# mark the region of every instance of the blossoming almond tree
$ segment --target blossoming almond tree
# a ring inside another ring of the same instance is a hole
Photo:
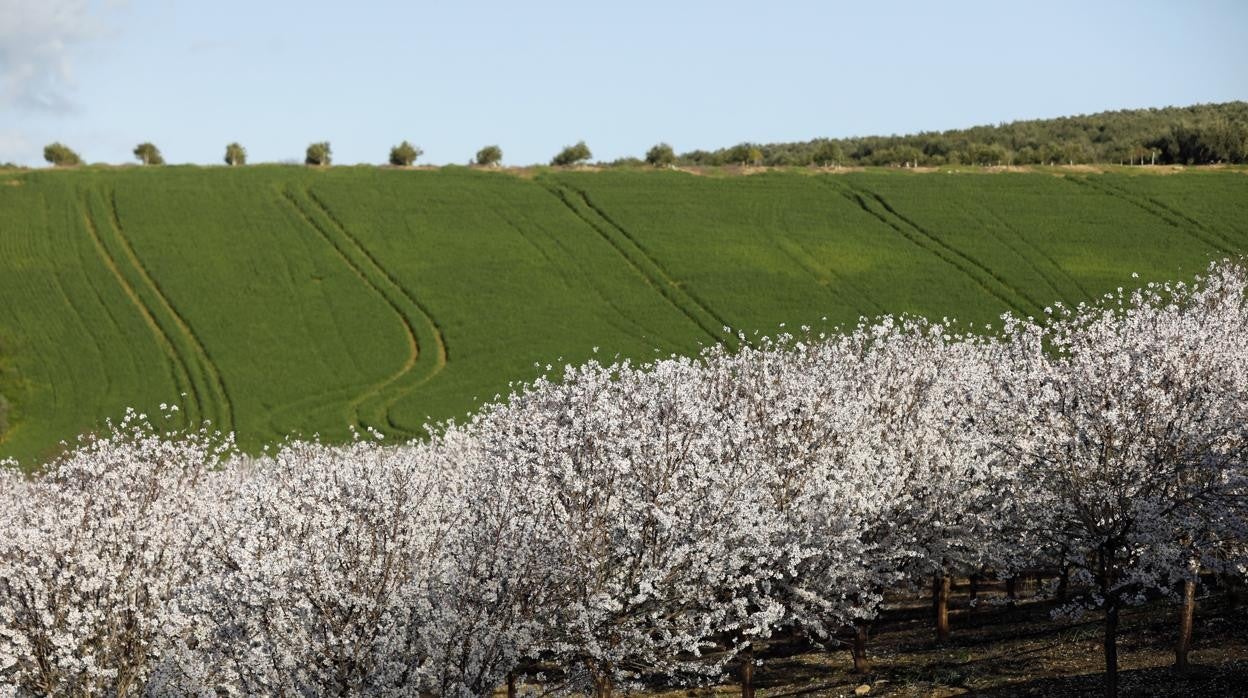
[[[140,692],[162,660],[163,648],[160,639],[168,624],[177,622],[170,602],[196,575],[186,553],[202,541],[199,513],[202,480],[230,446],[201,432],[170,441],[146,427],[143,416],[130,413],[110,436],[89,441],[54,463],[36,480],[22,483],[11,472],[4,478],[7,492],[0,500],[4,510],[0,519],[0,682],[29,694],[54,695],[128,694]]]
[[[1176,579],[1193,580],[1197,563],[1178,549],[1199,543],[1189,532],[1195,519],[1225,517],[1235,504],[1232,487],[1248,454],[1248,420],[1243,357],[1248,327],[1244,271],[1237,267],[1221,267],[1195,285],[1153,286],[1128,294],[1108,295],[1102,304],[1063,311],[1045,328],[1014,328],[1034,341],[1014,341],[1018,370],[1001,391],[1015,401],[1016,424],[1010,438],[1002,440],[1024,470],[1031,524],[1038,534],[1062,540],[1068,548],[1084,553],[1073,559],[1094,589],[1090,601],[1105,611],[1106,695],[1117,695],[1117,629],[1119,609],[1151,589],[1168,590]]]

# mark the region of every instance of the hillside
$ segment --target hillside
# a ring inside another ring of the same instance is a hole
[[[880,135],[757,145],[747,143],[712,151],[695,151],[683,154],[679,160],[685,165],[720,165],[745,162],[753,155],[766,165],[848,164],[852,165],[933,166],[965,164],[995,165],[1100,163],[1105,164],[1195,164],[1248,162],[1248,102],[1229,103],[1112,111],[1056,118],[1023,120],[999,124],[904,135]]]
[[[430,171],[261,166],[235,169],[186,167],[26,171],[0,174],[0,392],[11,405],[0,454],[30,463],[58,452],[57,441],[94,429],[130,405],[155,415],[161,403],[178,404],[182,424],[212,423],[234,431],[249,450],[294,433],[345,440],[352,425],[399,436],[420,434],[425,421],[459,415],[549,365],[618,355],[645,358],[732,339],[723,327],[774,334],[780,326],[850,323],[860,315],[906,312],[991,323],[1003,311],[1037,315],[1052,301],[1076,303],[1128,283],[1134,271],[1146,280],[1191,277],[1214,257],[1248,250],[1248,176],[1237,170],[1192,171],[1166,176],[1064,172],[928,174],[883,171],[830,174],[771,172],[748,177],[698,177],[675,171],[542,171],[530,176],[452,168]]]

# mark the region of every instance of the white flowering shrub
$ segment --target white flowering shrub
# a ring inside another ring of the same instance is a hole
[[[1223,263],[1192,284],[1155,285],[1075,308],[1055,307],[1041,320],[1010,318],[995,336],[960,333],[948,322],[885,318],[838,333],[758,339],[736,352],[712,347],[697,357],[567,368],[560,380],[540,379],[460,425],[443,425],[429,442],[386,446],[376,434],[342,447],[296,442],[254,459],[234,453],[230,441],[207,433],[157,434],[133,414],[104,437],[88,440],[32,479],[0,467],[0,695],[488,695],[508,679],[529,674],[551,691],[607,693],[646,680],[687,686],[719,680],[728,664],[780,629],[801,629],[823,644],[850,627],[860,642],[888,590],[988,568],[1006,572],[1054,563],[1073,565],[1087,594],[1077,606],[1106,608],[1106,657],[1113,669],[1117,609],[1211,570],[1243,575],[1248,538],[1248,282],[1242,267]]]
[[[180,589],[193,582],[197,573],[185,554],[203,542],[207,533],[202,525],[200,488],[207,472],[228,446],[197,432],[172,441],[152,432],[141,417],[130,413],[110,436],[91,440],[54,463],[38,478],[27,482],[6,471],[0,501],[0,684],[21,688],[24,694],[55,695],[122,694],[136,692],[151,679],[154,668],[164,659],[166,623],[177,623],[171,606]]]

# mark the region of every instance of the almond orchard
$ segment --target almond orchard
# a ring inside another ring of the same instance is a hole
[[[712,346],[693,358],[574,366],[526,385],[462,423],[442,423],[431,440],[392,445],[369,433],[344,447],[289,441],[258,457],[241,454],[225,433],[161,431],[133,412],[106,434],[85,439],[33,477],[0,467],[0,695],[488,695],[498,691],[608,695],[648,687],[693,687],[735,681],[751,696],[756,651],[779,633],[802,633],[812,647],[848,648],[859,671],[868,666],[869,625],[895,590],[932,590],[938,638],[950,631],[939,609],[952,577],[1058,570],[1065,617],[1093,611],[1103,618],[1104,690],[1116,696],[1119,611],[1159,597],[1190,607],[1202,577],[1243,578],[1248,557],[1248,271],[1225,260],[1191,283],[1151,284],[1073,308],[1055,304],[1040,318],[1005,317],[996,328],[884,316],[838,332],[801,331],[773,339],[739,336],[741,349]],[[1194,630],[1189,607],[1176,633],[1176,661],[1183,666]]]

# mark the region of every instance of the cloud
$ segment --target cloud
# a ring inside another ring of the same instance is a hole
[[[0,108],[12,107],[54,113],[72,111],[75,105],[72,96],[74,87],[73,60],[76,49],[104,34],[104,24],[88,0],[0,0]]]

